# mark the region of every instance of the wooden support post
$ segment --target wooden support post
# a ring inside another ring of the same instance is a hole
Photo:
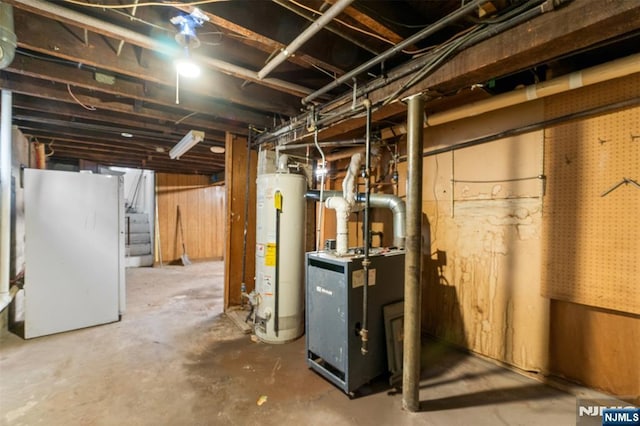
[[[246,264],[246,283],[248,293],[254,288],[255,262],[255,214],[257,155],[255,151],[248,151],[246,137],[226,133],[225,142],[226,151],[225,156],[226,213],[225,246],[225,309],[232,306],[241,304],[242,265],[244,255]],[[243,253],[245,202],[246,197],[249,197],[249,202],[246,253]],[[251,165],[248,177],[246,168],[247,155],[251,155]],[[249,183],[247,192],[247,178]]]

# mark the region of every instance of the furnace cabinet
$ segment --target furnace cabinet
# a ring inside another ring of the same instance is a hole
[[[403,300],[404,276],[404,251],[394,250],[389,252],[370,255],[371,264],[369,272],[368,303],[368,327],[369,331],[368,354],[361,354],[361,339],[359,333],[362,326],[364,273],[362,265],[362,256],[338,257],[326,252],[311,252],[306,254],[306,350],[308,366],[348,394],[352,394],[360,387],[388,370],[383,307]]]

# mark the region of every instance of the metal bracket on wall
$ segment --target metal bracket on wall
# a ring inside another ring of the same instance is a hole
[[[636,181],[635,180],[624,177],[623,177],[621,181],[617,183],[605,191],[601,194],[601,198],[607,195],[615,190],[622,185],[631,184],[637,188],[638,189],[640,189],[640,184]]]

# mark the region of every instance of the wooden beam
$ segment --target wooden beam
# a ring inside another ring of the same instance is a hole
[[[404,40],[404,38],[383,24],[366,13],[359,10],[352,5],[343,10],[343,14],[353,19],[355,25],[359,27],[378,34],[391,42],[388,45],[396,44]],[[333,4],[338,0],[325,0],[328,3]]]
[[[211,23],[217,26],[240,36],[239,40],[245,44],[259,49],[269,54],[281,51],[286,45],[221,17],[209,12],[202,10],[209,18]],[[288,61],[305,68],[310,68],[310,65],[318,67],[330,72],[338,76],[344,74],[344,70],[329,63],[307,54],[299,52],[287,58]],[[173,6],[187,13],[191,13],[196,6]]]
[[[139,165],[144,161],[148,163],[152,161],[154,164],[183,169],[187,170],[191,169],[203,171],[216,170],[224,170],[224,159],[194,157],[188,158],[184,157],[179,160],[171,160],[167,153],[147,152],[139,150],[126,152],[126,156],[117,151],[118,147],[115,147],[111,144],[106,143],[84,142],[79,142],[75,140],[63,139],[56,139],[48,149],[52,150],[54,156],[63,156],[66,158],[89,159],[99,158],[113,162],[128,163],[133,162]]]
[[[148,154],[160,155],[156,149],[161,148],[167,153],[181,139],[180,137],[168,138],[160,140],[151,139],[135,136],[131,138],[126,138],[119,135],[112,135],[87,131],[78,130],[74,128],[67,128],[50,125],[43,127],[17,119],[16,123],[25,135],[29,135],[43,138],[47,138],[51,140],[73,142],[79,144],[96,144],[96,146],[107,145],[121,152],[144,152]],[[209,148],[215,144],[202,142],[191,149],[182,158],[194,161],[205,161],[224,162],[217,155],[210,152]]]
[[[364,128],[367,119],[362,117],[343,121],[321,131],[320,135],[322,140],[326,140],[331,138],[335,138],[353,131]],[[402,114],[406,114],[406,106],[401,103],[394,103],[373,112],[372,117],[372,122],[375,129],[375,127],[377,122],[381,122],[392,117]]]
[[[77,105],[53,101],[45,101],[20,94],[14,94],[13,101],[15,115],[20,114],[26,116],[30,116],[37,120],[39,117],[46,118],[54,118],[66,120],[74,120],[81,119],[93,121],[97,120],[106,122],[116,126],[125,128],[134,133],[138,130],[149,131],[168,136],[172,136],[183,135],[191,129],[188,121],[175,125],[172,123],[160,124],[157,120],[150,122],[140,120],[132,119],[130,115],[111,112],[109,111],[101,111],[100,117],[96,117],[95,112],[87,110]],[[206,136],[207,140],[224,142],[224,132],[221,136],[220,132],[208,129]]]
[[[138,82],[128,81],[114,76],[113,84],[106,84],[97,82],[93,71],[75,68],[61,64],[25,56],[19,54],[5,70],[13,73],[57,82],[126,98],[141,100],[148,103],[169,107],[183,109],[187,113],[194,112],[213,117],[242,122],[259,126],[268,126],[273,119],[263,114],[259,114],[253,111],[241,108],[215,100],[205,100],[193,92],[182,93],[180,104],[176,104],[176,95],[175,91],[160,85],[154,84],[144,85]]]
[[[25,10],[37,15],[43,16],[83,28],[87,28],[95,33],[118,40],[124,40],[132,45],[153,51],[166,56],[180,55],[181,49],[177,45],[167,44],[143,34],[113,25],[108,22],[99,20],[67,8],[48,4],[44,1],[40,1],[35,5],[27,4],[20,0],[8,0],[7,2],[19,9]],[[226,62],[220,59],[193,54],[193,58],[210,68],[217,71],[240,79],[252,81],[260,85],[299,96],[304,96],[312,91],[308,88],[292,83],[272,78],[260,79],[255,71],[243,68],[237,65]],[[111,57],[116,58],[114,49],[110,49],[113,51]]]
[[[226,199],[225,256],[225,308],[241,304],[242,265],[244,258],[246,267],[245,280],[248,293],[254,288],[255,264],[255,216],[257,153],[252,150],[248,151],[246,138],[233,135],[228,133],[226,137],[225,170]],[[245,213],[245,202],[249,202],[249,215],[246,220],[251,228],[247,230],[246,253],[243,253]],[[251,163],[250,174],[247,177],[247,162],[248,156]]]
[[[102,37],[93,37],[89,48],[77,42],[74,36],[65,31],[60,31],[54,21],[17,10],[14,14],[16,32],[19,47],[73,62],[79,67],[88,66],[175,88],[176,74],[170,57],[159,55],[146,55],[144,66],[140,64],[133,45],[125,45],[120,56],[116,56]],[[294,115],[299,107],[299,97],[258,85],[241,88],[243,80],[206,69],[202,76],[196,81],[183,81],[181,85],[184,92],[192,92],[199,95],[229,102],[255,109],[287,115]]]
[[[69,94],[66,87],[55,83],[46,84],[41,80],[36,80],[21,76],[13,75],[10,80],[6,75],[1,75],[0,80],[0,87],[19,93],[45,99],[64,101],[71,103],[77,102]],[[147,107],[124,103],[119,99],[110,99],[106,100],[92,95],[87,95],[75,92],[74,96],[85,105],[90,105],[100,111],[104,110],[134,115],[150,119],[160,120],[170,123],[178,121],[185,116],[171,112],[166,112]],[[227,131],[239,134],[248,132],[244,127],[226,124],[194,117],[189,120],[194,127]],[[98,112],[95,119],[100,119]]]
[[[532,67],[581,49],[587,48],[598,43],[640,29],[640,2],[611,0],[582,0],[572,2],[560,9],[549,12],[495,36],[458,54],[432,74],[401,94],[400,98],[428,90],[435,90],[449,92],[494,78]],[[404,85],[412,76],[410,75],[374,91],[368,95],[374,104],[383,100]],[[399,67],[400,70],[416,66],[417,60]],[[397,71],[389,73],[390,78]]]

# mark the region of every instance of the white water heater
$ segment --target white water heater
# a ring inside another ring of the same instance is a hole
[[[304,332],[305,242],[305,222],[307,182],[305,176],[291,173],[272,173],[258,176],[257,182],[255,290],[257,294],[257,303],[255,314],[255,333],[258,338],[267,343],[285,343],[299,338]]]

